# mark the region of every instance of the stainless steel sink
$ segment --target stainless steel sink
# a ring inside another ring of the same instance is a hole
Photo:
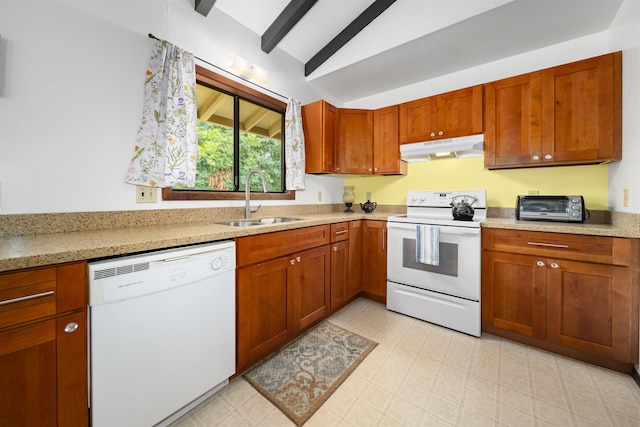
[[[282,223],[289,222],[297,221],[301,220],[297,218],[281,217],[270,217],[266,218],[251,220],[237,220],[221,221],[216,223],[218,224],[239,227],[248,226],[261,225]]]
[[[298,221],[301,220],[297,218],[281,217],[270,217],[268,218],[263,218],[259,220],[258,221],[262,224],[270,224],[281,223]]]

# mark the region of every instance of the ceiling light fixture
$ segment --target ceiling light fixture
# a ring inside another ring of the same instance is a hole
[[[229,56],[232,60],[229,68],[238,74],[242,78],[248,80],[252,80],[258,83],[263,84],[267,83],[268,79],[268,75],[267,71],[251,63],[245,59],[234,53],[230,53]]]

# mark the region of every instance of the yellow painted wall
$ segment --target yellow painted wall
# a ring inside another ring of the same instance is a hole
[[[489,171],[484,168],[484,158],[444,159],[427,162],[409,163],[407,176],[371,176],[345,177],[344,185],[355,185],[356,203],[366,202],[366,192],[372,192],[372,200],[380,204],[405,205],[407,190],[458,190],[487,189],[487,203],[489,207],[515,207],[517,195],[525,195],[536,189],[542,195],[583,195],[587,209],[598,210],[608,210],[608,165],[600,165],[533,168]]]

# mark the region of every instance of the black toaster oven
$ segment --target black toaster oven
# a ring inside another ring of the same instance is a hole
[[[583,222],[587,217],[587,210],[585,207],[583,196],[553,196],[527,195],[527,196],[517,196],[516,219],[521,220],[539,220],[550,221],[573,222]]]

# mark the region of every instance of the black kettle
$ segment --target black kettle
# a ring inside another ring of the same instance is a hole
[[[360,205],[362,210],[366,213],[372,213],[377,206],[377,204],[376,202],[372,202],[369,200],[367,200],[367,202],[363,204],[361,202]]]
[[[470,221],[473,219],[474,211],[471,205],[476,202],[477,198],[472,196],[464,195],[460,195],[452,197],[451,201],[450,206],[452,206],[452,212],[454,220]],[[471,203],[467,202],[467,197],[472,199]],[[457,198],[462,198],[462,201],[456,201]]]

